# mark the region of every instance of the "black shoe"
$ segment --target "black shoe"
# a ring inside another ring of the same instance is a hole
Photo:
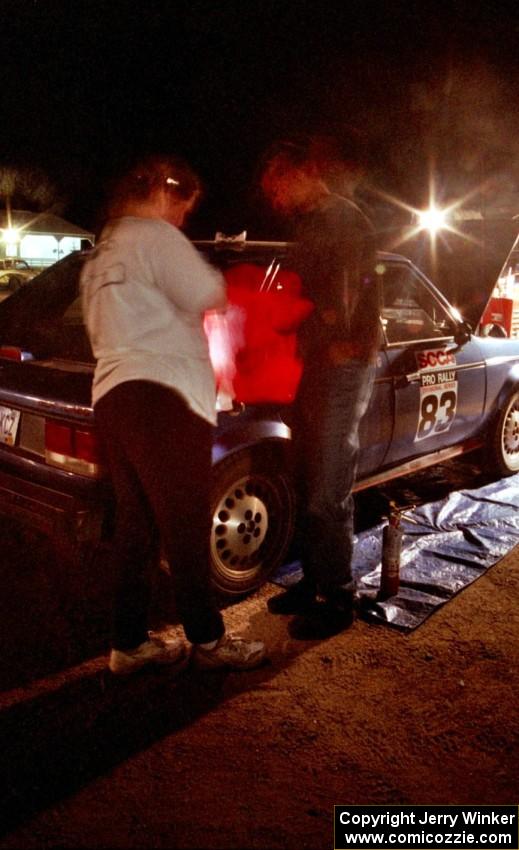
[[[267,607],[270,613],[277,614],[302,614],[311,608],[315,601],[316,595],[316,588],[304,579],[301,580],[282,593],[274,597],[270,598],[267,602]]]
[[[355,606],[356,595],[355,590],[352,586],[346,587],[342,585],[325,585],[320,588],[320,594],[324,599],[327,605],[334,609],[347,611]]]
[[[304,615],[295,617],[289,625],[288,630],[291,637],[300,640],[322,640],[336,635],[352,626],[355,616],[353,605],[349,606],[342,605],[338,606],[326,601],[324,602],[316,602]]]

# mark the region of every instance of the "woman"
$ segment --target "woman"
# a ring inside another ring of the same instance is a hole
[[[209,489],[213,425],[216,421],[214,377],[203,327],[203,311],[225,308],[226,298],[222,276],[207,264],[180,230],[201,196],[199,179],[183,161],[169,157],[149,157],[133,168],[116,184],[109,205],[109,216],[98,245],[82,270],[81,283],[86,324],[97,363],[93,383],[93,404],[116,495],[117,506],[114,551],[116,581],[110,670],[115,674],[131,673],[150,663],[183,666],[187,651],[183,640],[160,641],[149,637],[147,620],[151,593],[151,568],[157,564],[154,530],[158,529],[171,572],[177,612],[188,640],[193,645],[192,657],[199,667],[251,668],[263,661],[265,645],[226,634],[221,614],[210,592],[209,545],[210,522]]]

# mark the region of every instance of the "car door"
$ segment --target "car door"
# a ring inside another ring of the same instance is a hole
[[[376,370],[373,388],[368,408],[360,424],[359,432],[360,450],[358,460],[357,479],[364,478],[374,473],[382,467],[389,447],[393,431],[394,411],[393,382],[390,375],[389,363],[386,351],[381,349],[377,354]]]
[[[484,409],[486,386],[485,365],[477,341],[472,337],[460,346],[455,342],[456,318],[444,298],[409,261],[379,262],[382,304],[381,316],[386,342],[387,374],[392,384],[394,418],[392,440],[383,465],[393,465],[415,456],[431,453],[464,441],[473,435],[477,429]]]

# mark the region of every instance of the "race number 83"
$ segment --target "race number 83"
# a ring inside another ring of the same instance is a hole
[[[414,440],[417,441],[448,431],[455,417],[457,402],[457,384],[448,388],[437,388],[433,390],[429,388],[422,388],[420,398],[420,408],[417,432]]]

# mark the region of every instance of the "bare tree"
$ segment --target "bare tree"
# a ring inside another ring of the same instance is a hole
[[[36,211],[51,211],[56,213],[61,212],[64,205],[63,199],[59,194],[56,187],[44,173],[38,169],[32,168],[21,168],[5,165],[0,167],[0,197],[5,205],[9,227],[11,222],[11,213],[14,201],[18,205],[28,206]]]

